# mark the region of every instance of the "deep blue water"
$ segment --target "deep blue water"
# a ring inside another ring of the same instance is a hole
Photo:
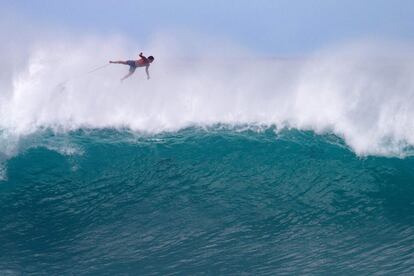
[[[177,132],[149,136],[114,130],[85,130],[56,134],[46,131],[27,137],[19,142],[18,153],[3,162],[4,178],[0,183],[0,275],[192,275],[196,274],[261,275],[338,275],[371,275],[376,274],[409,275],[414,273],[414,158],[358,157],[336,136],[293,130],[284,130],[278,133],[271,129],[261,131],[224,129],[218,127],[207,130],[188,129]]]

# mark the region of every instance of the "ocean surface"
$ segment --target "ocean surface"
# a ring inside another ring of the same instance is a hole
[[[305,58],[289,59],[255,59],[251,53],[246,53],[247,59],[223,59],[209,56],[208,50],[194,60],[176,59],[175,49],[161,39],[150,48],[156,60],[150,67],[151,81],[146,81],[144,70],[139,70],[123,83],[118,80],[128,72],[127,66],[108,64],[107,60],[135,56],[136,45],[125,40],[106,38],[67,38],[51,36],[32,42],[1,44],[2,71],[0,77],[0,275],[414,275],[414,51],[412,46],[362,42],[321,51]]]
[[[369,275],[377,274],[408,275],[414,273],[414,158],[358,157],[344,144],[343,140],[333,135],[318,135],[310,131],[264,129],[260,130],[232,129],[217,126],[206,129],[190,128],[176,132],[147,136],[124,130],[81,130],[60,134],[45,130],[20,140],[20,153],[5,162],[3,179],[0,183],[0,275],[172,275],[217,274],[241,275],[245,274],[278,275],[306,274],[321,275],[346,274]]]

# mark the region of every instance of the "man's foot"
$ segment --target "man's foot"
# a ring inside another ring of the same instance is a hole
[[[109,63],[115,63],[113,61],[109,61]]]

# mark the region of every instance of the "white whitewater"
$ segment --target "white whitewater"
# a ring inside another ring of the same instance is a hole
[[[82,128],[129,128],[135,131],[154,133],[177,130],[190,126],[204,126],[219,123],[232,125],[245,124],[284,127],[313,130],[319,133],[331,132],[344,138],[347,144],[359,155],[373,154],[405,156],[414,142],[414,61],[410,45],[390,45],[379,48],[376,43],[365,42],[350,44],[321,52],[303,59],[274,59],[256,58],[239,50],[237,59],[224,56],[206,55],[193,59],[178,58],[177,46],[173,50],[160,40],[152,45],[152,51],[147,53],[155,56],[155,61],[149,69],[153,79],[146,81],[144,69],[138,69],[132,77],[122,83],[118,80],[128,71],[128,66],[112,65],[92,73],[87,72],[106,63],[110,59],[130,59],[137,55],[139,50],[131,51],[132,43],[117,39],[111,41],[95,38],[80,41],[50,40],[26,46],[20,55],[16,54],[3,56],[3,73],[0,79],[0,127],[4,134],[17,136],[30,134],[40,129],[51,128],[57,131],[66,131]]]

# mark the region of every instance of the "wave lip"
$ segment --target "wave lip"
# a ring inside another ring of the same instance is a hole
[[[128,128],[137,132],[154,133],[177,130],[192,126],[209,126],[217,124],[241,125],[245,124],[295,128],[323,133],[330,132],[343,137],[348,145],[359,155],[373,154],[399,156],[410,155],[414,140],[414,80],[414,60],[407,49],[399,45],[381,48],[371,43],[357,43],[322,52],[306,59],[288,59],[216,60],[212,59],[178,60],[160,44],[154,46],[157,63],[150,68],[153,78],[149,81],[144,80],[144,73],[138,70],[132,78],[122,83],[117,80],[128,70],[125,66],[112,65],[87,75],[92,61],[104,61],[112,55],[128,56],[125,45],[118,41],[99,48],[100,39],[74,45],[63,41],[53,42],[36,47],[31,51],[26,63],[9,75],[10,79],[2,79],[0,84],[5,90],[0,99],[0,128],[16,135],[27,135],[40,129],[51,128],[57,131],[67,131],[84,128]]]

